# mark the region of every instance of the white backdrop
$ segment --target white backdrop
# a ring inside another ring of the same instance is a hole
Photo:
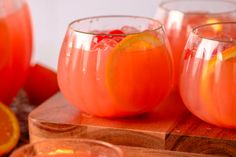
[[[161,0],[28,0],[29,5],[32,15],[33,26],[34,32],[34,61],[42,63],[56,70],[58,57],[60,49],[61,44],[65,34],[68,23],[73,20],[84,17],[100,15],[104,15],[121,14],[145,16],[149,17],[153,17],[156,11],[157,7]]]

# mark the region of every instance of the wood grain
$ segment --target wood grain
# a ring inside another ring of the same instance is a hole
[[[148,149],[158,149],[175,151],[180,152],[188,152],[202,154],[224,155],[229,156],[236,156],[236,130],[224,129],[205,123],[188,112],[184,106],[177,92],[173,92],[158,108],[149,113],[134,117],[114,119],[108,119],[91,116],[81,112],[76,108],[67,102],[60,93],[57,94],[30,113],[29,118],[29,124],[30,138],[31,142],[46,138],[56,138],[70,137],[77,138],[88,138],[106,141],[114,144],[132,147],[136,147]]]
[[[159,150],[147,148],[134,147],[124,146],[120,146],[124,153],[124,156],[127,157],[223,157],[219,155],[208,155],[204,154],[188,153],[173,151]]]
[[[212,154],[221,154],[234,157],[235,155],[236,157],[236,130],[222,128],[206,123],[189,113],[190,114],[186,114],[184,118],[178,124],[172,132],[167,136],[166,141],[166,149],[178,151],[185,151],[197,153]]]
[[[75,137],[84,137],[102,140],[117,144],[141,147],[154,148],[159,148],[164,149],[166,136],[176,125],[186,111],[186,108],[182,105],[182,101],[177,93],[172,93],[170,96],[171,99],[166,99],[157,109],[152,112],[135,117],[130,118],[108,119],[103,118],[95,117],[82,113],[77,109],[73,106],[68,104],[65,100],[60,93],[58,93],[35,110],[29,114],[29,121],[30,137],[32,141],[41,137],[68,137],[66,136]],[[170,100],[174,100],[176,104],[171,104]],[[174,106],[169,107],[170,104]]]

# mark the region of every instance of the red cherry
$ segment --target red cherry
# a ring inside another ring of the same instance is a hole
[[[108,33],[111,34],[115,34],[120,35],[118,34],[124,35],[124,32],[120,30],[116,29],[117,30],[113,30]]]
[[[94,38],[96,38],[96,41],[97,43],[103,40],[104,39],[112,39],[118,37],[123,37],[124,34],[125,33],[120,30],[117,29],[115,30],[110,31],[107,35],[98,35]],[[112,34],[111,35],[111,36],[108,35]],[[113,36],[114,35],[116,36]]]
[[[186,49],[185,52],[184,60],[185,59],[187,59],[192,56],[192,51],[190,49]]]
[[[110,36],[110,38],[118,42],[120,42],[124,37],[124,32],[120,30],[116,29],[117,30],[113,30],[108,33],[116,36]]]
[[[95,45],[104,39],[112,39],[116,41],[116,42],[120,42],[123,38],[124,36],[124,32],[118,29],[114,29],[116,30],[112,30],[106,34],[104,33],[106,35],[96,35],[93,39],[93,44],[92,42],[91,47],[95,47],[93,46]]]
[[[94,39],[96,39],[96,41],[94,42],[98,43],[105,38],[106,38],[106,35],[97,35],[97,37],[96,35]]]
[[[218,54],[218,50],[219,49],[215,48],[212,53],[213,56]]]

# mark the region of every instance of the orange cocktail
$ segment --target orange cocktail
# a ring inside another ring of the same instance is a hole
[[[69,26],[61,51],[58,67],[58,80],[61,91],[68,101],[83,111],[95,115],[105,117],[118,117],[134,115],[149,111],[158,105],[168,94],[172,86],[172,58],[168,47],[168,43],[165,37],[161,24],[157,21],[147,18],[124,16],[107,16],[103,17],[96,17],[74,21]]]
[[[2,0],[0,3],[0,10],[1,8],[0,17],[0,76],[1,74],[0,81],[0,101],[5,102],[3,103],[9,104],[18,91],[22,86],[25,80],[29,66],[32,52],[32,34],[30,17],[28,7],[24,0],[18,0],[14,1],[10,0]]]
[[[160,4],[156,16],[156,18],[160,20],[164,24],[169,41],[172,49],[174,61],[175,77],[175,85],[177,88],[179,83],[180,63],[181,57],[189,34],[193,27],[203,24],[219,22],[228,21],[232,21],[236,20],[236,3],[231,1],[223,0],[178,0],[179,1],[169,0],[171,1],[166,1]]]
[[[89,139],[82,139],[61,138],[57,139],[46,139],[42,140],[22,146],[11,153],[10,157],[124,157],[123,154],[122,150],[118,147],[109,143],[101,141]]]
[[[234,128],[236,127],[236,78],[236,22],[229,22],[227,23],[211,24],[200,26],[194,29],[189,38],[184,51],[182,59],[183,63],[180,75],[180,93],[183,99],[184,103],[191,112],[203,120],[210,123],[220,126]]]
[[[83,155],[69,154],[57,154],[55,155],[41,155],[31,156],[34,157],[98,157],[100,156],[88,155]]]

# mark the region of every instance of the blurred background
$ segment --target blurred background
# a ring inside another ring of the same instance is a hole
[[[28,0],[29,5],[31,12],[34,31],[34,53],[33,62],[39,62],[45,65],[54,70],[57,70],[57,62],[61,44],[63,40],[68,24],[75,19],[82,18],[90,16],[105,15],[119,14],[120,15],[134,15],[152,17],[154,16],[158,5],[161,1],[161,0],[103,0]]]

